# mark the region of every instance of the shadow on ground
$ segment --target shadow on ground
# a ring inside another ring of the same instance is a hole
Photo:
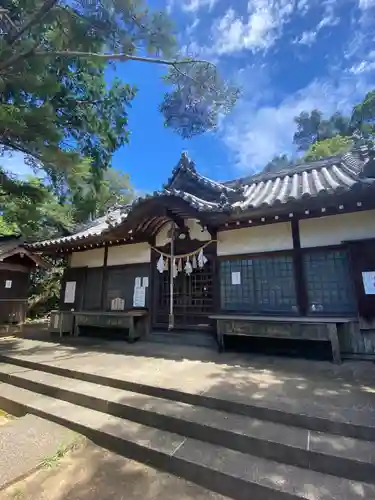
[[[177,500],[226,500],[223,496],[208,491],[194,484],[128,459],[122,457],[97,446],[89,442],[86,446],[65,457],[56,467],[40,471],[0,493],[0,500],[91,500],[96,498],[103,500]]]

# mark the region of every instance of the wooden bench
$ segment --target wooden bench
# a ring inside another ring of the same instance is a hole
[[[130,309],[132,310],[117,312],[99,312],[85,311],[73,312],[74,320],[74,335],[77,336],[80,334],[80,328],[85,327],[89,327],[119,329],[127,329],[129,333],[126,339],[131,343],[143,336],[148,335],[150,327],[148,310],[140,309]]]
[[[236,335],[258,337],[280,338],[319,341],[330,341],[332,349],[332,358],[335,363],[341,363],[341,358],[339,341],[338,336],[338,327],[345,325],[353,327],[357,320],[353,318],[338,317],[334,318],[298,317],[252,316],[224,314],[216,314],[208,317],[216,321],[217,340],[220,351],[225,350],[225,335]]]

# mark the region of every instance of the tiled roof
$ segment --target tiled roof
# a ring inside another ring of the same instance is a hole
[[[82,228],[72,235],[62,237],[43,241],[28,245],[31,248],[43,248],[54,245],[77,242],[85,240],[91,237],[99,236],[110,230],[110,229],[119,225],[127,218],[130,211],[140,204],[155,198],[167,196],[174,196],[183,199],[191,206],[199,211],[221,211],[225,208],[222,202],[215,203],[203,200],[189,193],[174,189],[156,191],[143,197],[136,198],[132,203],[124,206],[115,208],[109,211],[106,215],[99,218],[86,225]]]
[[[173,169],[172,174],[168,181],[164,186],[164,190],[169,190],[174,188],[179,175],[184,175],[189,177],[197,183],[210,188],[217,192],[222,193],[234,193],[237,191],[232,187],[224,184],[210,179],[202,175],[196,171],[195,165],[193,161],[189,159],[186,153],[182,153],[180,160],[176,167]]]
[[[28,247],[41,249],[54,245],[77,242],[102,235],[121,224],[130,217],[132,212],[136,207],[153,199],[168,196],[180,198],[198,211],[215,213],[228,212],[249,211],[261,208],[267,209],[318,197],[322,198],[334,194],[340,194],[356,188],[367,188],[375,185],[375,177],[366,177],[364,172],[369,164],[368,157],[352,152],[339,156],[331,157],[318,161],[302,164],[279,172],[260,174],[224,183],[218,183],[205,178],[196,173],[194,165],[184,154],[171,179],[164,189],[136,199],[130,204],[110,210],[107,215],[99,218],[80,229],[72,235],[36,243]],[[174,188],[176,176],[180,170],[190,171],[189,175],[200,185],[204,183],[214,187],[217,193],[210,201],[201,198],[193,193]]]
[[[0,261],[4,260],[18,254],[22,254],[22,256],[26,256],[37,265],[42,266],[40,267],[48,268],[49,264],[42,258],[31,251],[25,247],[24,243],[24,239],[19,235],[14,235],[10,236],[4,236],[0,237]]]
[[[34,243],[27,246],[30,248],[43,248],[52,245],[75,242],[86,240],[90,237],[98,236],[102,234],[107,230],[121,223],[126,218],[128,211],[127,206],[121,208],[117,207],[110,211],[104,216],[100,217],[78,229],[73,235],[66,236]]]
[[[364,185],[361,175],[365,163],[358,157],[349,152],[339,157],[332,157],[319,161],[300,165],[293,168],[270,174],[262,174],[243,180],[243,199],[233,204],[234,208],[243,210],[254,209],[261,207],[265,208],[297,201],[335,193],[339,194],[352,189],[355,185],[360,186]]]
[[[15,248],[23,244],[23,239],[19,236],[13,235],[15,236],[6,236],[0,237],[0,259],[2,259],[4,255],[8,254],[11,251]]]
[[[159,197],[170,196],[174,196],[180,198],[184,200],[191,206],[199,211],[223,211],[223,205],[220,201],[220,197],[218,197],[218,202],[211,202],[200,198],[190,193],[175,189],[169,188],[171,189],[165,189],[160,191],[156,191],[151,194],[146,195],[145,197],[136,199],[132,204],[132,208],[139,204],[151,199]]]

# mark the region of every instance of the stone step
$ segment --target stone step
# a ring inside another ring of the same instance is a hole
[[[189,437],[260,457],[354,480],[375,483],[375,443],[361,440],[307,430],[220,411],[109,387],[34,370],[28,370],[8,364],[1,364],[0,369],[0,381],[9,384],[115,416]]]
[[[375,414],[370,408],[360,409],[338,408],[316,405],[312,401],[308,409],[302,408],[300,413],[296,413],[295,401],[290,404],[288,401],[278,399],[271,408],[269,401],[266,405],[260,401],[254,401],[250,404],[234,400],[224,399],[205,394],[191,393],[175,389],[111,377],[60,366],[56,363],[45,361],[41,362],[29,360],[16,354],[4,356],[0,354],[0,362],[7,363],[16,366],[102,385],[114,388],[202,407],[226,412],[232,414],[244,415],[252,418],[325,433],[368,441],[375,441]]]
[[[353,481],[256,457],[213,444],[189,438],[70,403],[5,383],[0,384],[0,404],[5,401],[22,408],[28,412],[66,426],[86,436],[97,444],[129,458],[142,462],[196,483],[206,488],[237,500],[248,500],[252,498],[259,500],[362,500],[375,498],[375,486],[362,482]]]

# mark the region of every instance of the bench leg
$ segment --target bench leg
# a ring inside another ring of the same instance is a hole
[[[130,320],[129,329],[128,342],[130,343],[134,343],[136,339],[134,338],[136,337],[135,332],[135,323],[134,318],[131,318]]]
[[[218,351],[221,352],[219,353],[224,352],[225,348],[224,335],[221,333],[217,332],[217,337],[216,335],[218,346]]]
[[[342,360],[341,359],[340,347],[338,338],[337,329],[337,325],[335,324],[329,324],[328,327],[331,344],[332,350],[332,354],[333,362],[337,364],[341,364]]]

